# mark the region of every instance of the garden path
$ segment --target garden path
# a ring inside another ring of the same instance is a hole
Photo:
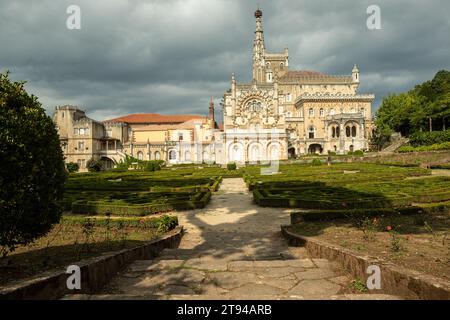
[[[69,298],[96,299],[382,299],[388,297],[383,295],[349,294],[348,285],[352,279],[346,272],[328,260],[310,258],[304,248],[290,247],[280,234],[280,224],[289,224],[289,211],[284,209],[259,207],[254,204],[242,178],[223,179],[220,190],[214,194],[207,208],[177,213],[180,225],[184,225],[185,233],[178,248],[164,250],[160,256],[154,260],[140,260],[133,263],[123,272],[116,276],[99,294],[91,296],[73,296]]]

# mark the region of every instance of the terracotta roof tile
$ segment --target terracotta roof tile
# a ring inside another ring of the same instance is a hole
[[[349,76],[330,75],[315,71],[310,71],[304,70],[306,71],[289,71],[279,79],[284,82],[294,81],[315,82],[323,82],[321,83],[330,82],[351,82],[353,77]]]
[[[158,123],[171,124],[182,123],[194,119],[200,119],[206,117],[201,115],[167,115],[146,113],[144,114],[132,114],[104,121],[105,122],[114,122],[137,123],[143,123],[154,124]]]

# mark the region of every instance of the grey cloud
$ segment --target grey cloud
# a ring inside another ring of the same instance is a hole
[[[238,81],[251,81],[251,52],[253,36],[255,3],[250,1],[228,0],[161,0],[151,1],[137,0],[99,1],[77,0],[10,1],[0,0],[0,70],[11,70],[12,79],[28,81],[27,88],[39,97],[50,113],[56,105],[69,103],[83,106],[93,118],[103,119],[134,112],[193,113],[207,114],[208,98],[213,95],[217,106],[223,92],[229,88],[230,74],[235,71]],[[354,62],[360,66],[362,83],[360,91],[376,93],[376,107],[384,95],[409,89],[415,84],[430,79],[439,69],[450,69],[448,36],[450,29],[450,4],[445,0],[417,1],[377,1],[381,9],[383,30],[369,31],[366,27],[366,9],[373,1],[308,1],[288,0],[276,1],[262,0],[259,5],[263,12],[263,23],[267,48],[271,51],[279,51],[289,46],[290,68],[314,70],[336,74],[350,74]],[[74,2],[82,9],[82,28],[79,32],[65,29],[66,7]]]

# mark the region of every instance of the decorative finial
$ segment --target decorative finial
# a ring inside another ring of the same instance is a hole
[[[257,9],[254,14],[255,16],[255,18],[261,18],[262,16],[262,12],[259,8],[259,2],[257,5]]]

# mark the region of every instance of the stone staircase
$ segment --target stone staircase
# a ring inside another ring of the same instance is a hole
[[[399,149],[402,146],[408,143],[409,141],[409,139],[405,137],[401,137],[396,140],[390,145],[379,152],[379,154],[389,154],[393,153]]]

